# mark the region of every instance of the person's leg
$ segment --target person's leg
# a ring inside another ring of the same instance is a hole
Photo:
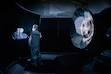
[[[39,48],[37,48],[37,53],[36,51],[37,59],[37,64],[39,65],[43,64],[41,62],[41,54]]]
[[[37,66],[37,56],[36,55],[37,49],[33,48],[31,48],[31,55],[32,65]]]

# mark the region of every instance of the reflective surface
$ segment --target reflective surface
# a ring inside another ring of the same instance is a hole
[[[80,7],[84,7],[90,10],[95,14],[110,6],[107,0],[100,0],[102,1],[98,0],[99,1],[90,0],[86,1],[88,0],[79,0],[81,1],[77,0],[32,0],[34,1],[28,0],[30,1],[24,0],[15,0],[18,6],[30,12],[41,15],[42,18],[54,18],[52,17],[67,18],[72,17],[73,13],[76,9],[76,8]]]
[[[79,11],[77,12],[83,14],[81,15],[80,15],[77,17],[73,19],[75,28],[75,33],[71,39],[74,46],[81,49],[85,48],[91,41],[94,33],[94,29],[93,18],[90,12],[86,11],[83,10],[83,12],[79,12]],[[73,17],[75,17],[74,15]]]

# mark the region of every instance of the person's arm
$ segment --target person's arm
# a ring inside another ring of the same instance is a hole
[[[28,41],[28,45],[30,46],[31,44],[32,36],[30,34]]]
[[[110,27],[107,32],[106,36],[109,37],[110,37],[111,27]]]
[[[42,36],[41,31],[40,33],[40,39]]]
[[[24,34],[25,38],[29,38],[29,37],[25,32]]]

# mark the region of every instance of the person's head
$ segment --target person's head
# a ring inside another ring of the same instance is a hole
[[[35,23],[32,27],[32,31],[38,30],[38,25],[36,24]]]

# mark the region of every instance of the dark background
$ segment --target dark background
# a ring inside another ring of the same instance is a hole
[[[70,33],[70,28],[73,23],[72,18],[42,18],[40,23],[40,15],[34,14],[21,9],[15,5],[13,1],[9,1],[11,2],[1,2],[0,5],[1,10],[0,13],[0,22],[1,26],[0,33],[0,39],[1,43],[0,50],[0,68],[3,69],[12,62],[16,59],[21,56],[23,57],[28,56],[30,55],[29,48],[27,44],[27,38],[26,40],[18,41],[14,41],[11,37],[13,33],[16,29],[18,27],[23,27],[25,30],[25,34],[26,32],[29,36],[31,30],[31,26],[35,23],[39,24],[39,29],[41,32],[43,36],[41,39],[41,43],[40,48],[41,48],[41,52],[57,52],[55,53],[64,52],[74,52],[78,51],[88,53],[92,55],[96,55],[106,49],[110,49],[110,39],[107,38],[106,35],[105,35],[108,29],[111,25],[110,26],[111,20],[110,21],[111,15],[111,8],[106,9],[101,12],[97,14],[93,14],[94,20],[95,33],[93,39],[90,44],[85,48],[87,48],[90,50],[87,52],[83,50],[81,50],[73,46],[72,42],[71,44]]]

